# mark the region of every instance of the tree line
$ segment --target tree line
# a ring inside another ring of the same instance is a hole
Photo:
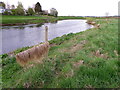
[[[54,8],[52,8],[50,9],[50,13],[46,12],[48,11],[42,10],[42,7],[40,3],[38,2],[35,4],[34,8],[29,7],[27,10],[25,10],[21,2],[18,2],[18,4],[16,8],[15,9],[15,5],[11,5],[11,10],[10,7],[8,4],[6,9],[6,6],[4,2],[0,2],[0,6],[4,8],[5,9],[4,13],[1,14],[6,15],[48,15],[57,16],[58,15],[58,11]]]

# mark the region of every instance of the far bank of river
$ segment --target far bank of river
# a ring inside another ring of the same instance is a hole
[[[18,16],[6,15],[2,15],[2,16],[0,14],[1,19],[0,17],[0,22],[1,20],[2,22],[0,25],[1,26],[11,26],[20,25],[35,24],[41,24],[46,23],[55,22],[59,20],[72,19],[86,19],[83,17],[69,16],[60,16],[56,17],[50,16]]]

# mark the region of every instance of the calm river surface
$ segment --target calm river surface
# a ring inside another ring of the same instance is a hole
[[[87,30],[88,29],[93,27],[85,22],[87,21],[85,20],[61,20],[63,21],[59,21],[56,23],[46,23],[43,25],[32,24],[28,25],[16,26],[6,26],[0,27],[1,28],[3,29],[0,29],[0,34],[3,34],[1,35],[0,36],[0,42],[3,44],[0,44],[1,45],[2,45],[0,50],[0,54],[7,53],[22,47],[35,45],[41,43],[39,42],[44,42],[44,38],[45,26],[48,26],[49,30],[48,28],[48,34],[49,40],[53,39],[57,37],[59,37],[65,34],[71,33],[75,33]]]

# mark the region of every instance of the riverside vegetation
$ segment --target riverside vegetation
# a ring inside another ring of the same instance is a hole
[[[0,18],[1,16],[0,21],[2,21],[1,25],[12,25],[27,24],[34,24],[39,23],[37,24],[41,23],[52,22],[56,22],[57,20],[70,19],[86,19],[83,17],[75,17],[61,16],[57,17],[49,16],[42,15],[44,16],[19,16],[5,15],[1,15]]]
[[[0,55],[2,62],[1,61],[2,67],[2,87],[5,88],[57,88],[120,88],[120,62],[118,59],[118,23],[117,19],[112,18],[107,21],[104,19],[94,19],[95,22],[101,24],[100,28],[94,28],[81,32],[74,34],[71,33],[67,35],[63,35],[62,37],[58,37],[48,42],[52,45],[51,46],[48,56],[48,59],[43,60],[43,64],[37,64],[34,66],[27,69],[20,67],[20,65],[16,63],[16,60],[14,56],[10,56],[7,54]],[[14,51],[14,54],[16,54],[27,49],[32,47],[25,47]]]

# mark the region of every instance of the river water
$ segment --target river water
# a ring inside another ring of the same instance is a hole
[[[6,26],[0,27],[1,28],[0,31],[0,44],[1,42],[0,47],[1,47],[0,50],[0,54],[7,53],[22,47],[35,45],[41,43],[39,42],[44,42],[44,38],[45,26],[48,26],[48,36],[49,40],[51,40],[57,37],[59,37],[65,34],[74,33],[75,33],[87,30],[88,29],[92,28],[92,25],[87,24],[86,21],[87,20],[63,20],[59,21],[55,23],[46,23],[42,25],[34,24],[27,25],[15,26]]]

